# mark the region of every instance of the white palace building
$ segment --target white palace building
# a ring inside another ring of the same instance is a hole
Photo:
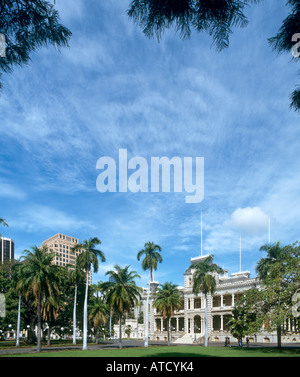
[[[234,273],[228,276],[228,270],[223,273],[215,276],[217,284],[214,296],[208,295],[208,342],[225,342],[225,338],[229,337],[231,343],[236,343],[237,339],[233,338],[226,325],[227,320],[232,316],[232,309],[236,301],[244,291],[254,287],[259,287],[260,283],[258,278],[251,278],[249,271]],[[184,273],[184,287],[178,287],[183,295],[183,299],[182,308],[174,313],[174,315],[171,319],[171,334],[172,342],[177,343],[204,343],[205,319],[205,304],[204,295],[200,293],[195,295],[192,289],[192,281],[194,270],[192,265],[198,263],[209,255],[200,256],[190,259],[190,267]],[[158,311],[153,307],[153,295],[150,295],[149,306],[149,340],[167,340],[167,325],[166,321]],[[277,343],[277,338],[276,333],[271,333],[263,329],[260,333],[248,336],[250,342],[267,343]],[[288,324],[288,332],[282,336],[282,343],[300,343],[300,334],[293,331],[293,322]],[[126,325],[130,324],[132,329],[131,337],[135,337],[144,338],[144,324],[137,325],[137,319],[126,321]],[[141,309],[144,315],[144,323],[145,323],[147,289],[144,289]],[[159,285],[157,282],[153,282],[151,290]]]

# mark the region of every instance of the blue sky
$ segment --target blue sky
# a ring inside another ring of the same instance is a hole
[[[191,39],[182,41],[172,30],[166,32],[160,43],[143,35],[140,29],[129,20],[126,14],[129,1],[120,0],[108,1],[58,0],[56,6],[63,22],[73,33],[69,48],[58,51],[51,47],[42,49],[33,54],[31,64],[3,76],[4,87],[0,96],[0,216],[6,219],[10,227],[1,229],[2,235],[15,239],[17,258],[31,245],[41,245],[44,240],[57,233],[78,237],[80,241],[95,236],[100,237],[107,262],[100,265],[98,273],[93,275],[93,282],[106,279],[105,273],[117,263],[123,266],[130,264],[142,277],[138,284],[146,285],[147,275],[135,257],[146,241],[152,241],[162,246],[163,262],[155,273],[155,279],[162,283],[169,281],[183,286],[183,274],[191,258],[200,255],[201,239],[200,217],[203,212],[203,254],[213,253],[216,263],[232,272],[239,272],[239,242],[242,235],[242,270],[249,270],[254,277],[256,262],[265,255],[259,251],[260,246],[268,242],[268,216],[271,220],[271,242],[292,243],[298,240],[298,228],[300,221],[300,195],[299,115],[289,109],[289,96],[297,83],[297,66],[292,60],[292,54],[278,55],[268,45],[267,38],[275,35],[287,13],[284,2],[267,0],[247,10],[249,24],[247,28],[233,30],[228,49],[217,53],[208,35],[192,33]],[[99,193],[96,188],[97,160],[104,155],[116,158],[121,148],[128,150],[128,158],[140,156],[150,161],[151,157],[204,157],[204,200],[198,204],[185,204],[185,192],[179,193]]]

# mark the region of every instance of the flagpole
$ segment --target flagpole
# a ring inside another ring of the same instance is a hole
[[[240,237],[240,273],[241,271],[241,235]]]
[[[203,250],[202,235],[202,209],[201,211],[201,255],[202,257]]]
[[[269,248],[270,246],[270,215],[268,220],[269,224]]]

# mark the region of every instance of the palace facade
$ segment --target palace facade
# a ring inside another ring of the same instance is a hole
[[[239,298],[243,292],[251,288],[260,287],[260,282],[258,278],[251,278],[248,271],[233,273],[229,276],[227,271],[220,275],[215,274],[217,284],[215,293],[212,295],[208,295],[207,303],[208,321],[208,338],[209,342],[225,342],[225,337],[229,338],[231,343],[236,343],[237,339],[233,338],[226,324],[228,319],[232,317],[232,311],[234,304]],[[172,342],[177,343],[204,343],[205,325],[205,302],[203,294],[194,295],[192,287],[193,275],[194,271],[193,266],[208,256],[208,255],[191,258],[190,262],[190,267],[184,273],[184,286],[179,288],[183,296],[182,306],[180,310],[176,311],[171,319],[171,334]],[[167,322],[162,316],[153,306],[153,295],[151,293],[149,303],[149,340],[167,340]],[[250,342],[269,343],[277,343],[277,338],[276,333],[271,333],[263,329],[259,334],[248,336]],[[291,320],[287,325],[288,332],[282,336],[282,343],[300,343],[300,334],[294,331],[294,327],[295,321]],[[133,326],[134,322],[131,320],[133,331],[131,337],[135,337],[137,329],[140,338],[144,336],[144,325]],[[147,289],[144,289],[142,304],[142,309],[145,321]],[[156,281],[151,284],[151,290],[159,286]]]

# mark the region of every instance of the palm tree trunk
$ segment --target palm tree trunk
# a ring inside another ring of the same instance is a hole
[[[99,327],[95,327],[95,343],[98,344],[98,339]]]
[[[48,323],[47,336],[47,345],[50,346],[50,334],[51,332],[50,329],[51,331],[50,326]]]
[[[205,340],[204,344],[206,348],[208,345],[208,318],[207,301],[207,296],[205,293]]]
[[[73,344],[76,344],[76,313],[77,297],[77,284],[75,284],[75,289],[74,300],[73,317]]]
[[[19,294],[18,310],[17,326],[16,343],[17,348],[19,345],[19,341],[20,325],[20,313],[21,301],[21,297]]]
[[[40,352],[41,350],[41,295],[39,295],[38,300],[38,309],[37,307],[38,314],[38,318],[37,335],[37,352]]]
[[[167,318],[167,336],[168,342],[167,340],[167,345],[170,346],[170,318]]]
[[[119,317],[119,348],[122,348],[122,315],[120,312]]]
[[[88,270],[87,268],[86,275],[86,288],[85,292],[84,309],[84,313],[83,330],[83,350],[87,350],[87,309],[88,291]]]

